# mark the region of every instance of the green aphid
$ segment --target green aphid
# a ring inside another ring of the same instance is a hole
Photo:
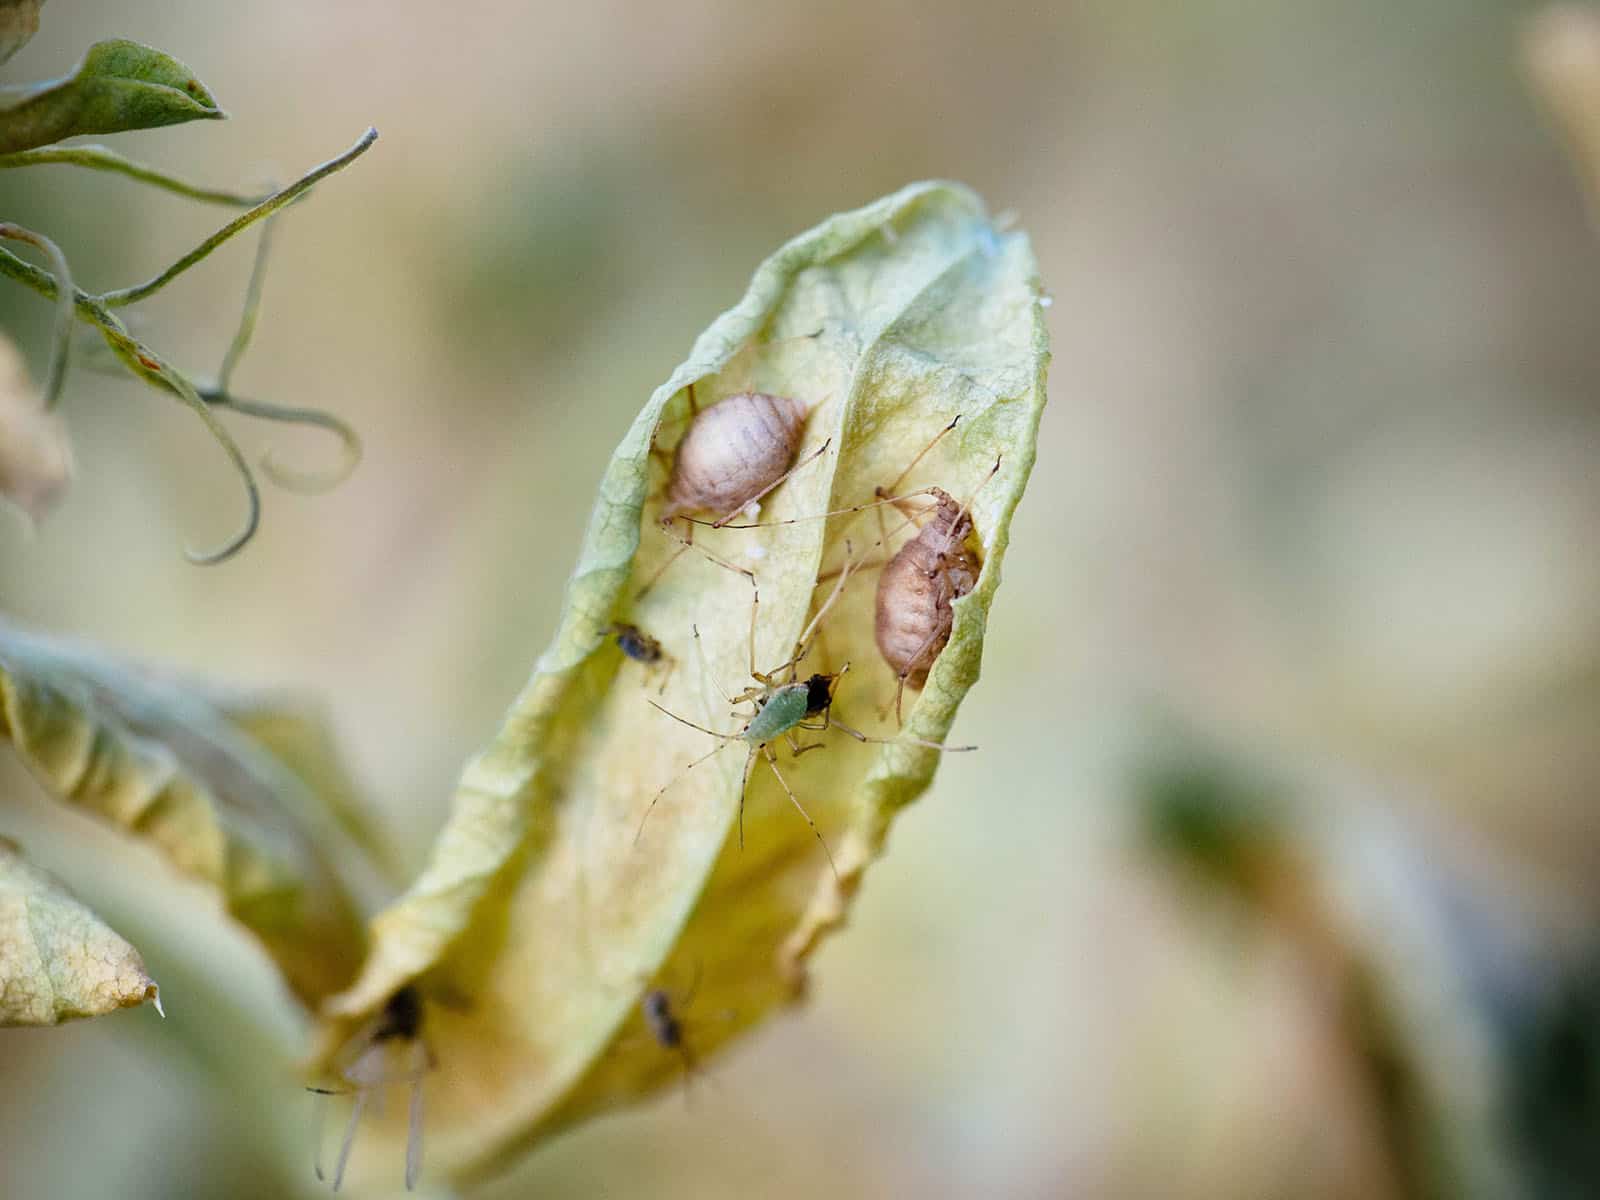
[[[890,739],[869,736],[836,720],[831,712],[838,681],[850,670],[848,661],[835,673],[814,673],[802,680],[797,677],[799,664],[806,656],[820,621],[842,592],[852,570],[847,564],[830,596],[805,629],[793,658],[766,673],[753,669],[754,615],[752,619],[752,677],[758,685],[727,699],[731,705],[751,704],[754,710],[749,719],[736,733],[722,733],[694,723],[651,700],[653,706],[681,723],[719,740],[717,747],[692,762],[655,794],[641,819],[635,842],[642,836],[644,824],[663,794],[689,771],[718,754],[731,743],[742,742],[750,747],[740,786],[738,814],[739,846],[743,848],[743,818],[745,794],[752,769],[758,757],[764,758],[793,805],[813,831],[836,877],[838,873],[824,836],[780,772],[770,744],[782,738],[795,756],[825,746],[825,742],[800,743],[797,731],[825,732],[834,728],[859,741],[869,743],[907,742],[943,751],[969,751],[975,746],[946,747],[942,744],[906,736]],[[693,633],[699,649],[699,630]],[[787,671],[787,680],[779,678]]]

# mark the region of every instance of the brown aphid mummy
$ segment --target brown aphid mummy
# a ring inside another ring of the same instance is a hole
[[[333,1176],[333,1191],[341,1188],[357,1128],[368,1101],[376,1096],[380,1106],[385,1088],[409,1082],[411,1090],[405,1172],[406,1190],[414,1190],[420,1172],[422,1148],[423,1078],[437,1064],[423,1033],[424,1006],[420,991],[409,984],[394,993],[365,1033],[353,1041],[338,1072],[348,1087],[307,1089],[320,1097],[349,1094],[355,1097]],[[325,1179],[321,1157],[321,1127],[319,1107],[314,1166],[317,1179]]]
[[[967,543],[974,528],[969,510],[941,489],[932,486],[925,492],[935,500],[931,520],[897,551],[881,571],[877,590],[875,632],[878,649],[903,685],[922,689],[933,663],[950,639],[953,624],[952,602],[968,594],[975,585],[982,565]]]
[[[660,520],[666,524],[687,513],[710,512],[719,516],[736,514],[777,485],[792,466],[802,438],[808,409],[800,400],[763,393],[745,392],[734,394],[696,414],[676,449]]]
[[[891,485],[875,489],[877,499],[801,520],[845,516],[891,504],[914,522],[931,517],[883,566],[876,596],[875,635],[879,651],[898,678],[894,708],[898,717],[905,685],[921,690],[932,666],[951,638],[954,617],[953,602],[972,592],[982,567],[978,556],[968,543],[975,529],[970,513],[971,499],[960,504],[941,488],[929,487],[904,495],[894,494],[909,473],[961,420],[959,413],[917,454]],[[998,457],[979,489],[999,472]],[[910,503],[922,495],[933,499],[932,507]],[[761,528],[761,523],[726,525],[732,529]],[[837,571],[819,576],[819,581],[842,575]],[[793,524],[793,519],[770,524]],[[879,545],[889,537],[886,530]]]

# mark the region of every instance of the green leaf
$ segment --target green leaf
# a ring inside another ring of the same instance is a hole
[[[79,67],[67,77],[30,85],[0,87],[0,154],[21,151],[79,135],[109,133],[166,126],[201,119],[220,119],[226,116],[203,85],[185,65],[166,54],[133,41],[118,39],[94,44]]]
[[[430,1004],[427,1019],[442,1078],[430,1102],[429,1167],[460,1180],[494,1169],[552,1129],[675,1080],[683,1065],[678,1054],[634,1038],[640,994],[652,983],[699,988],[686,1021],[697,1057],[801,992],[809,955],[843,916],[895,813],[927,788],[940,755],[912,744],[862,745],[833,733],[820,735],[827,748],[780,765],[830,843],[839,878],[763,763],[749,786],[742,852],[734,833],[745,747],[737,745],[683,777],[684,766],[717,743],[650,707],[657,683],[601,635],[612,621],[631,621],[661,641],[677,664],[661,704],[717,731],[738,729],[712,680],[747,685],[751,586],[739,575],[687,554],[640,600],[635,596],[677,546],[657,529],[664,472],[650,452],[682,435],[691,382],[702,405],[742,389],[798,398],[812,406],[798,460],[829,446],[763,501],[763,519],[808,517],[873,499],[956,414],[961,424],[919,463],[905,488],[936,484],[971,504],[984,564],[975,589],[957,604],[953,635],[907,715],[906,734],[941,741],[978,672],[985,624],[1006,549],[1010,520],[1033,463],[1048,354],[1034,259],[1025,235],[997,231],[973,193],[950,184],[922,183],[827,222],[791,241],[760,266],[744,299],[714,323],[640,413],[606,470],[557,635],[492,741],[466,768],[430,861],[410,890],[372,922],[373,950],[356,985],[326,1005],[323,1062],[405,983],[453,1003]],[[758,666],[767,671],[786,660],[851,541],[857,563],[889,554],[879,529],[906,524],[870,513],[756,529],[697,529],[697,541],[759,573]],[[895,678],[875,650],[872,573],[863,569],[826,622],[807,671],[853,666],[837,687],[834,716],[880,736],[894,735]],[[653,793],[675,781],[635,841]],[[694,650],[693,628],[702,631],[709,673]]]
[[[153,843],[179,870],[214,885],[231,915],[258,936],[294,991],[309,1004],[347,982],[363,950],[363,936],[346,879],[334,866],[359,857],[300,778],[206,703],[202,693],[71,644],[29,635],[0,621],[0,738],[7,739],[48,792]]]
[[[0,65],[8,60],[37,33],[39,25],[39,13],[44,0],[0,0]]]
[[[158,990],[137,951],[79,901],[53,875],[24,861],[18,845],[0,836],[0,1026],[50,1026],[69,1019],[95,1016],[154,1000],[159,1007]]]

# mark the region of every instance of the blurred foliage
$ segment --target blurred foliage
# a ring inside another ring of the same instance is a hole
[[[38,540],[0,523],[0,606],[29,622],[228,678],[327,695],[355,768],[415,863],[440,820],[460,761],[514,695],[551,627],[614,436],[767,246],[912,177],[959,176],[1021,215],[1052,283],[1057,395],[1016,536],[1050,552],[1013,558],[961,733],[984,748],[944,764],[937,802],[916,807],[821,965],[811,1007],[716,1063],[692,1095],[575,1129],[483,1194],[709,1196],[1371,1196],[1359,1172],[1394,1146],[1296,942],[1142,854],[1144,811],[1115,746],[1147,739],[1151,696],[1268,773],[1268,819],[1306,768],[1362,781],[1308,800],[1333,828],[1375,808],[1405,824],[1412,854],[1364,843],[1386,886],[1340,872],[1392,927],[1476,928],[1450,964],[1384,978],[1458,979],[1511,1034],[1493,1129],[1523,1146],[1525,1191],[1594,1191],[1575,1056],[1594,1020],[1577,998],[1598,915],[1600,570],[1596,565],[1600,252],[1549,97],[1529,90],[1526,4],[1486,0],[1217,3],[828,0],[820,6],[524,7],[441,35],[432,10],[291,3],[237,11],[185,1],[140,9],[139,32],[225,82],[238,136],[203,121],[162,135],[163,154],[189,177],[253,180],[322,155],[330,122],[377,118],[404,153],[379,155],[339,184],[347,203],[300,206],[250,368],[252,388],[344,414],[366,435],[366,463],[332,502],[281,502],[250,554],[210,574],[165,561],[174,524],[231,511],[229,485],[179,413],[140,405],[80,373],[68,398],[81,476]],[[149,951],[169,1011],[8,1035],[0,1065],[0,1191],[45,1195],[278,1195],[311,1185],[304,1110],[270,1074],[304,1034],[254,1002],[275,995],[263,955],[194,931],[193,942],[255,984],[225,998]],[[89,287],[142,276],[211,231],[206,220],[129,189],[114,229],[59,169],[0,174],[8,217],[55,233]],[[610,249],[595,292],[563,266],[509,306],[475,290],[474,218],[521,181],[585,180],[603,223],[565,205],[559,227]],[[95,870],[112,850],[13,769],[6,830],[141,948],[140,905],[168,904],[153,855]],[[174,288],[148,310],[149,335],[192,362],[229,337],[235,313],[209,287]],[[100,7],[56,5],[6,77],[53,75],[106,32]],[[42,378],[50,305],[6,287],[0,317]],[[1435,1060],[1477,1086],[1482,1040],[1453,1039]],[[72,1153],[67,1118],[97,1121],[97,1154]],[[223,286],[249,270],[244,248],[211,260]],[[520,304],[577,335],[549,342]],[[1481,934],[1485,912],[1512,932],[1514,951]],[[1442,895],[1429,882],[1444,859],[1465,864]],[[1518,1040],[1539,1012],[1568,1033]]]

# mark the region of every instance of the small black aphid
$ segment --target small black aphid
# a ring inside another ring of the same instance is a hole
[[[377,1042],[399,1039],[408,1041],[415,1040],[419,1035],[423,1018],[423,1005],[421,995],[414,986],[407,985],[394,993],[385,1005],[380,1022],[372,1035],[372,1041]]]
[[[661,645],[657,640],[632,624],[614,624],[608,630],[615,635],[617,644],[627,657],[641,663],[652,664],[659,662],[663,656]]]
[[[652,1035],[659,1044],[668,1049],[681,1049],[683,1045],[683,1032],[681,1022],[673,1013],[669,996],[664,990],[655,989],[646,994],[642,1002],[643,1015]]]

